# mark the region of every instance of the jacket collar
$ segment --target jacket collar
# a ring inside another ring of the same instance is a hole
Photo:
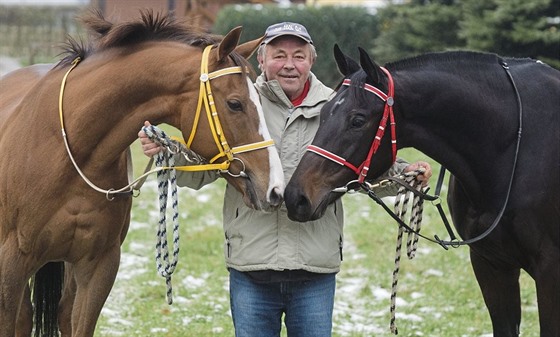
[[[257,77],[255,85],[260,94],[272,102],[280,104],[289,109],[294,108],[294,107],[290,100],[285,94],[277,80],[266,81],[263,73]],[[318,85],[320,83],[314,74],[310,73],[309,77],[310,83],[310,88],[307,96],[299,106],[300,107],[308,107],[317,105],[319,103],[324,101],[324,95],[321,94],[317,95]]]

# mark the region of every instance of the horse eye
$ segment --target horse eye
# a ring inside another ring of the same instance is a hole
[[[359,128],[365,125],[366,124],[366,120],[365,116],[361,115],[362,114],[358,114],[356,115],[351,117],[350,123],[350,127],[353,128]]]
[[[239,112],[243,110],[243,107],[240,101],[236,100],[228,100],[227,102],[228,108],[232,111]]]

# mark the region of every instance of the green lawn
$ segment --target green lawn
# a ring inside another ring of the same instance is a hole
[[[155,263],[156,227],[158,216],[155,175],[149,178],[140,195],[134,200],[131,227],[123,246],[122,262],[116,282],[103,311],[96,330],[96,337],[123,336],[228,336],[234,336],[229,310],[227,273],[222,256],[223,233],[221,227],[221,211],[224,181],[219,181],[198,191],[180,189],[179,204],[181,215],[181,252],[178,266],[173,276],[174,305],[167,305],[165,297],[165,280],[157,274]],[[400,336],[454,337],[459,336],[491,336],[491,324],[469,261],[468,248],[464,247],[447,251],[435,244],[420,240],[416,259],[410,260],[402,257],[397,307],[397,324]],[[389,307],[397,225],[381,208],[364,195],[346,195],[344,199],[346,219],[344,261],[338,279],[335,307],[333,337],[389,336]],[[521,281],[522,285],[523,319],[521,328],[522,336],[538,336],[538,321],[533,280],[523,273]],[[424,210],[423,233],[445,235],[445,230],[435,208],[427,203]],[[139,144],[134,144],[134,157],[138,174],[146,161],[139,152]],[[403,150],[398,154],[409,161],[425,158],[422,154],[412,150]],[[432,162],[436,171],[440,167]]]

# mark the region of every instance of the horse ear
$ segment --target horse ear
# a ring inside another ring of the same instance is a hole
[[[264,36],[263,36],[259,38],[251,41],[246,42],[238,46],[235,50],[238,53],[246,59],[249,59],[251,56],[257,49],[260,45],[264,38]]]
[[[352,59],[344,54],[339,47],[337,43],[334,46],[334,55],[338,68],[342,75],[347,76],[359,70],[360,68],[358,64]]]
[[[369,79],[371,79],[373,84],[379,83],[381,76],[381,70],[379,66],[373,61],[365,50],[360,47],[358,47],[360,55],[360,64],[366,73]]]
[[[220,43],[218,47],[218,61],[223,61],[238,45],[242,29],[243,27],[239,26],[232,29],[223,39]]]

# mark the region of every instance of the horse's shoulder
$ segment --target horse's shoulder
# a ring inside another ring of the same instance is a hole
[[[2,77],[0,81],[1,94],[0,107],[0,125],[10,116],[23,99],[37,83],[46,76],[53,66],[52,64],[37,64],[21,68],[20,68],[9,73]]]

